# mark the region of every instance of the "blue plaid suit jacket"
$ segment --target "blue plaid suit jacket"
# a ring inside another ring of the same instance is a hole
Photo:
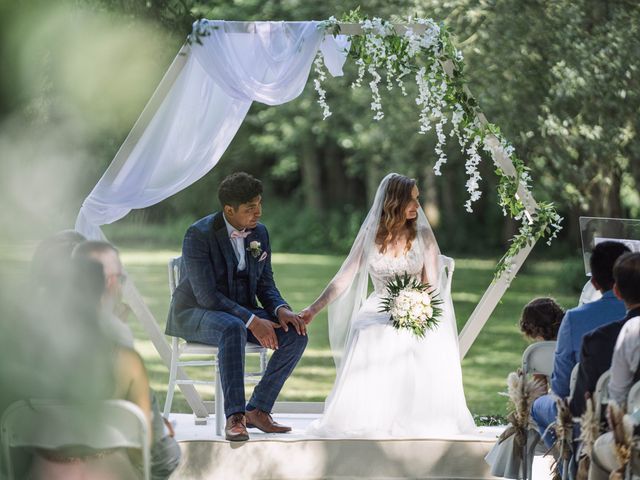
[[[234,276],[238,263],[230,241],[222,213],[218,212],[202,218],[189,227],[185,235],[182,250],[182,276],[173,296],[167,322],[166,333],[173,336],[183,336],[190,333],[197,328],[206,310],[223,311],[239,318],[246,323],[258,307],[256,297],[265,310],[275,316],[275,308],[286,303],[275,285],[271,264],[271,253],[267,228],[260,223],[245,240],[246,248],[253,241],[258,241],[263,254],[255,256],[250,251],[246,251],[246,265],[249,281],[250,305],[242,304],[237,302]]]

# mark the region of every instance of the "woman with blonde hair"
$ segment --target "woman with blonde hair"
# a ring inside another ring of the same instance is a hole
[[[328,437],[425,437],[474,431],[475,425],[464,398],[455,317],[442,257],[429,223],[418,201],[419,193],[415,180],[399,174],[389,174],[380,183],[373,204],[342,267],[317,300],[299,314],[308,324],[325,306],[329,305],[329,338],[337,369],[336,381],[326,402],[323,416],[309,427],[308,433]],[[440,295],[443,311],[438,326],[420,339],[408,330],[396,330],[390,322],[390,313],[380,311],[388,282],[396,276],[406,274],[417,281],[429,284]],[[367,296],[369,278],[375,290]]]

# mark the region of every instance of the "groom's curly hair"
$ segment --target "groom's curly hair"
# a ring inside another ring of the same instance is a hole
[[[263,190],[261,181],[249,174],[244,172],[236,172],[223,179],[218,189],[218,198],[222,208],[229,205],[236,209],[242,204],[250,201],[262,194]]]
[[[410,250],[413,241],[417,235],[417,217],[414,219],[405,219],[405,211],[407,207],[412,200],[412,191],[416,184],[416,180],[405,176],[397,174],[392,177],[389,181],[386,190],[380,222],[376,236],[376,244],[380,245],[380,252],[385,253],[388,247],[400,234],[404,228],[408,228],[409,236],[405,248],[405,252]]]

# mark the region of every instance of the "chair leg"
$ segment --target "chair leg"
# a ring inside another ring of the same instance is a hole
[[[178,353],[175,344],[172,349],[171,359],[170,366],[170,372],[167,394],[164,407],[163,415],[166,419],[169,416],[171,409],[176,383],[177,371]]]
[[[6,480],[15,480],[15,475],[13,465],[13,460],[11,456],[10,446],[9,445],[8,438],[2,438],[7,442],[2,446],[5,465],[7,475]]]
[[[224,401],[221,382],[220,370],[218,362],[216,360],[215,375],[215,427],[216,435],[221,436],[223,435],[224,426],[226,418],[224,412]]]
[[[267,360],[266,356],[267,356],[266,350],[262,350],[260,353],[260,374],[261,378],[265,374],[267,366]]]

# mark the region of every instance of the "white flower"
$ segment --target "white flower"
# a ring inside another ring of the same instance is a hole
[[[322,107],[323,113],[323,120],[329,117],[332,113],[326,101],[326,91],[322,87],[321,82],[326,79],[326,75],[323,69],[324,63],[322,54],[319,51],[314,61],[314,71],[318,77],[314,79],[314,86],[318,94],[318,98],[317,103]]]
[[[359,57],[356,61],[356,65],[358,65],[358,76],[356,80],[351,84],[351,87],[354,88],[360,87],[365,73],[365,63],[363,59]]]
[[[393,299],[390,310],[390,314],[400,326],[409,326],[419,324],[423,325],[433,318],[434,311],[431,302],[431,298],[429,294],[423,291],[409,288],[405,288],[399,292],[397,296]]]
[[[480,155],[478,153],[478,148],[481,137],[479,136],[475,136],[471,144],[466,151],[468,155],[465,165],[466,172],[469,177],[466,183],[466,187],[470,197],[465,203],[465,207],[468,212],[473,212],[471,204],[476,201],[481,197],[481,192],[479,189],[479,181],[481,177],[477,169],[481,159]]]

